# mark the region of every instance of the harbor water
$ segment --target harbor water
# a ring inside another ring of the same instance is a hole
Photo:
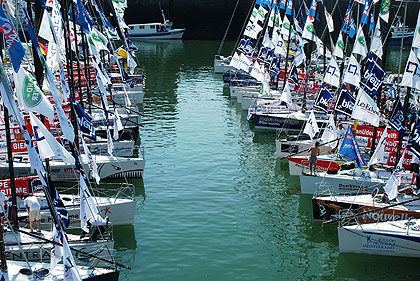
[[[144,179],[133,181],[136,185],[137,205],[134,226],[114,228],[118,261],[133,268],[129,270],[122,269],[120,280],[371,280],[419,280],[418,259],[344,254],[338,254],[337,224],[324,225],[312,219],[311,196],[300,195],[299,178],[289,175],[287,161],[275,160],[275,134],[255,132],[246,119],[246,114],[228,94],[228,87],[223,85],[222,76],[213,74],[213,59],[219,47],[218,41],[185,41],[151,42],[133,41],[140,48],[137,57],[146,78],[144,104],[139,109],[142,113],[141,139],[147,161]],[[225,43],[225,54],[233,49],[234,42]]]

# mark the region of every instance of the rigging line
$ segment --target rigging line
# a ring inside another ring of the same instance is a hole
[[[223,45],[225,41],[226,37],[231,25],[233,19],[237,8],[240,0],[237,0],[236,4],[231,17],[227,28],[225,32],[224,36],[219,47],[217,55],[220,55],[221,51],[223,47]],[[160,2],[159,3],[160,5]]]
[[[95,255],[91,253],[86,252],[82,250],[80,250],[71,246],[69,246],[70,249],[74,251],[94,258],[103,261],[122,267],[126,269],[130,269],[131,271],[131,267],[125,265],[115,261],[111,261],[107,259]],[[15,229],[15,231],[19,232],[50,243],[57,245],[61,247],[63,246],[62,243],[54,241],[55,240],[50,240],[41,236],[19,229]]]

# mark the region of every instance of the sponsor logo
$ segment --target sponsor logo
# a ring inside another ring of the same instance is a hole
[[[397,243],[395,239],[387,238],[373,238],[372,235],[368,235],[367,234],[366,239],[362,245],[362,249],[364,250],[371,251],[390,252],[394,252],[396,247],[396,243]]]

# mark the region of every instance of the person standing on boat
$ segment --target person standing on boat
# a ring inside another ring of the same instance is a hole
[[[317,155],[318,157],[320,154],[319,143],[320,142],[316,141],[314,146],[311,146],[308,151],[310,154],[309,162],[310,168],[310,173],[312,176],[312,171],[313,169],[314,175],[316,175],[315,170],[316,172]]]
[[[109,218],[107,215],[104,220],[100,215],[96,214],[93,218],[89,218],[87,221],[87,225],[89,229],[93,229],[93,231],[89,238],[94,241],[96,241],[97,240],[99,235],[103,235],[105,231],[105,227],[107,227],[109,223]],[[83,232],[82,231],[81,238],[84,238],[87,233]]]
[[[37,198],[35,196],[31,195],[32,196],[27,197],[24,202],[25,202],[26,211],[28,212],[29,216],[29,217],[31,232],[34,232],[33,227],[33,223],[35,220],[38,226],[38,230],[39,234],[41,232],[40,221],[41,216],[40,213],[40,205]]]

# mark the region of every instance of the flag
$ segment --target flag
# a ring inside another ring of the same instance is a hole
[[[407,148],[414,154],[418,157],[420,158],[420,123],[418,122],[417,122],[412,133],[411,133],[408,141]]]
[[[308,16],[306,21],[302,35],[302,38],[315,42],[317,37],[315,33],[315,29],[313,23],[313,17],[312,20],[310,16]]]
[[[384,21],[388,23],[391,0],[382,0],[381,7],[380,5],[379,17],[381,17]]]
[[[329,120],[325,128],[324,129],[321,139],[324,143],[331,142],[334,140],[336,140],[338,138],[336,126],[335,125],[334,117],[332,114],[329,116]],[[334,142],[329,144],[330,147],[334,147],[336,146],[336,142]]]
[[[403,162],[406,151],[405,149],[396,167],[387,183],[384,187],[384,189],[387,195],[389,200],[394,200],[398,195],[398,189],[401,183],[401,176],[400,174],[402,170],[402,166]]]
[[[97,165],[88,147],[85,142],[83,137],[81,138],[84,151],[84,152],[88,159],[88,163],[90,170],[91,174],[95,180],[98,185],[99,185],[100,181],[100,176],[98,172]]]
[[[354,106],[355,102],[355,98],[352,96],[344,85],[342,85],[340,91],[339,90],[339,95],[336,102],[334,110],[345,115],[350,116],[352,115],[352,113]]]
[[[96,134],[92,119],[89,115],[88,116],[78,102],[73,103],[77,118],[79,126],[83,134],[89,138],[95,141],[96,139]]]
[[[252,62],[249,60],[247,56],[245,56],[242,52],[240,55],[240,60],[239,69],[240,69],[248,73],[249,71],[249,67],[250,67]]]
[[[371,32],[375,27],[374,19],[373,14],[370,18],[369,32]]]
[[[383,51],[382,47],[381,30],[380,24],[380,20],[379,17],[375,28],[375,29],[371,44],[371,48],[370,51],[376,55],[381,59],[382,59]]]
[[[286,9],[285,15],[292,15],[293,9],[293,0],[288,0],[287,4]]]
[[[360,168],[367,165],[366,164],[366,163],[362,156],[358,145],[351,129],[351,126],[348,126],[348,128],[343,140],[342,143],[339,153],[345,156],[347,156],[355,160],[358,168]]]
[[[363,60],[366,56],[368,51],[364,34],[363,30],[362,25],[359,25],[359,26],[356,37],[355,43],[353,49],[353,54],[360,54],[362,57]]]
[[[258,13],[258,9],[255,7],[254,7],[250,16],[250,23],[254,23],[256,21]]]
[[[109,127],[107,125],[107,151],[110,156],[113,156],[113,153],[112,155],[114,148],[114,147],[110,131]]]
[[[260,22],[264,23],[265,17],[268,12],[263,6],[260,6],[257,12],[256,18],[255,20],[256,24],[258,21],[262,21]]]
[[[292,63],[291,70],[290,68],[289,74],[288,81],[296,86],[299,84],[299,79],[297,69],[295,65],[295,64]]]
[[[267,29],[264,35],[263,42],[262,41],[262,46],[266,47],[270,49],[273,49],[274,48],[272,40],[269,35],[269,30]],[[244,50],[245,55],[247,54],[246,50],[245,52]],[[246,45],[243,47],[246,48]],[[248,41],[250,41],[249,39]]]
[[[341,29],[342,32],[347,33],[347,30],[350,22],[351,12],[351,4],[350,2],[346,11],[345,16],[343,20],[343,23]]]
[[[60,158],[64,162],[70,164],[74,164],[75,160],[71,154],[64,148],[48,130],[42,122],[30,111],[30,121],[33,127],[34,134],[37,141],[38,148],[41,158],[45,159],[54,156]]]
[[[367,92],[372,96],[376,96],[379,89],[380,88],[387,73],[382,69],[373,57],[370,53],[367,61],[368,65],[362,78],[362,84],[363,84],[366,91]]]
[[[317,4],[318,0],[312,0],[308,15],[314,18],[315,18],[316,14]]]
[[[119,131],[123,130],[124,128],[123,126],[117,110],[118,109],[114,108],[114,118],[113,122],[114,128],[114,136],[113,134],[114,140],[118,140],[119,136]]]
[[[328,89],[326,88],[324,84],[323,83],[318,94],[317,98],[315,102],[314,107],[323,111],[326,113],[328,112],[329,104],[332,98],[332,96]]]
[[[86,180],[81,173],[80,178],[80,217],[81,229],[86,232],[89,232],[89,229],[87,225],[87,221],[90,219],[94,218],[99,212],[94,202],[91,194],[86,183]]]
[[[417,22],[416,27],[414,31],[414,36],[412,44],[412,48],[416,55],[419,60],[420,58],[420,13],[419,13]]]
[[[244,35],[254,39],[256,39],[259,33],[263,29],[256,21],[255,23],[249,22],[245,29],[244,34]]]
[[[353,18],[351,16],[350,21],[350,25],[349,34],[350,38],[353,38],[356,33],[356,25]]]
[[[20,40],[19,41],[19,36],[14,29],[12,24],[7,17],[3,9],[0,4],[0,31],[4,36],[4,42],[9,52],[13,67],[14,71],[18,72],[21,63],[23,59],[25,54],[25,50]],[[37,44],[38,40],[32,43]]]
[[[257,60],[253,63],[252,69],[250,73],[250,76],[254,77],[257,80],[261,82],[264,78],[264,68],[261,67]]]
[[[342,33],[340,32],[334,49],[333,54],[333,55],[342,59],[343,59],[344,55],[344,45],[345,47],[343,40]]]
[[[351,118],[364,121],[376,127],[379,127],[380,115],[379,109],[374,100],[360,87],[358,93],[356,100],[353,110]]]
[[[324,11],[327,24],[329,32],[331,33],[334,32],[334,24],[333,19],[330,13],[327,11],[326,7],[324,7]],[[313,0],[315,1],[317,0]]]
[[[306,58],[305,54],[303,50],[303,46],[299,45],[297,47],[297,51],[296,49],[295,54],[293,62],[296,67],[299,67],[306,59]]]
[[[133,58],[130,53],[130,51],[125,52],[127,53],[127,66],[128,66],[130,70],[130,74],[134,74],[134,71],[137,66],[137,64],[135,60]]]
[[[15,75],[16,96],[17,96],[21,109],[22,109],[28,112],[35,112],[46,116],[49,120],[54,121],[54,110],[53,106],[50,102],[46,97],[39,87],[35,78],[22,67],[18,71]]]
[[[63,281],[80,281],[82,280],[79,274],[73,257],[68,244],[67,237],[64,235],[62,235],[62,241],[61,241],[63,246],[62,250],[63,256],[64,276]]]
[[[293,103],[291,95],[289,86],[289,82],[287,80],[283,90],[280,99],[282,102],[286,102],[287,106],[292,109]]]
[[[404,133],[405,132],[404,119],[404,110],[402,105],[398,97],[397,97],[394,103],[390,119],[389,118],[389,123],[391,127],[400,133]]]
[[[291,27],[290,22],[287,17],[288,16],[284,16],[283,22],[280,32],[284,37],[282,37],[287,39],[289,37],[290,29]]]
[[[360,85],[360,66],[356,59],[352,54],[350,57],[350,58],[349,62],[344,74],[343,82],[350,84],[356,87],[359,87]]]
[[[51,250],[50,257],[50,266],[51,270],[53,270],[57,264],[61,261],[62,257],[62,253],[61,248],[59,245],[55,244],[54,245]],[[54,224],[53,227],[52,240],[57,243],[59,243],[60,242],[59,233],[56,228]]]
[[[383,163],[385,158],[385,149],[387,133],[387,128],[389,127],[386,127],[382,133],[381,137],[374,152],[369,161],[368,166],[370,166],[379,163]]]
[[[324,77],[324,82],[329,84],[333,86],[338,88],[340,83],[340,69],[337,63],[334,58],[332,56],[329,64],[326,70]]]
[[[410,53],[402,80],[400,84],[400,86],[405,86],[413,88],[420,90],[420,71],[419,62],[413,50],[411,50]]]
[[[370,8],[370,2],[369,0],[365,0],[363,14],[362,12],[361,22],[362,24],[366,24],[368,23]]]
[[[319,132],[319,130],[314,113],[312,110],[309,117],[307,120],[303,133],[305,133],[309,135],[311,139]]]
[[[280,4],[279,8],[280,6],[280,9],[285,10],[286,6],[287,0],[281,0]]]

